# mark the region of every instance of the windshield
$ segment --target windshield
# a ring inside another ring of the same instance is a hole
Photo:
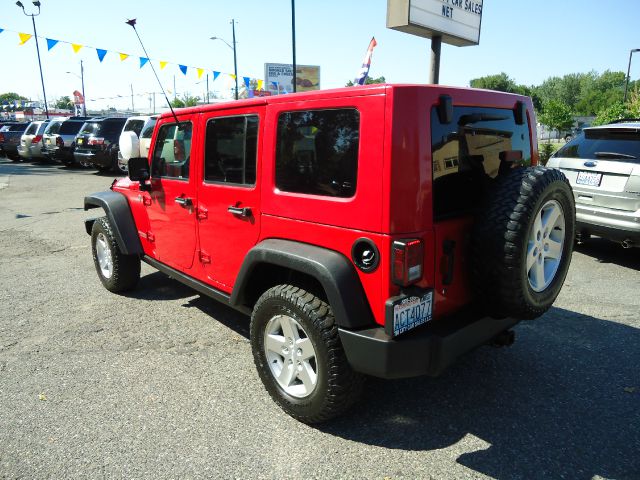
[[[25,123],[23,124],[19,124],[8,126],[10,127],[6,130],[8,131],[15,132],[24,132],[27,127],[27,124]]]
[[[39,124],[34,122],[29,125],[25,132],[25,135],[32,135],[36,134]]]
[[[579,135],[556,152],[555,157],[569,158],[611,160],[640,163],[640,130],[632,128],[600,128],[596,129],[588,129]]]

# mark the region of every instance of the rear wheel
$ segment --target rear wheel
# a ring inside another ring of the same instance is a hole
[[[550,307],[560,291],[569,268],[575,232],[575,207],[572,191],[566,178],[560,171],[543,167],[533,167],[525,169],[514,169],[499,179],[482,213],[477,220],[473,236],[474,268],[473,273],[474,289],[478,294],[478,300],[489,314],[499,317],[508,316],[521,319],[529,319],[539,317]]]
[[[274,400],[286,413],[305,423],[319,423],[339,415],[348,409],[358,398],[363,384],[363,376],[352,370],[343,351],[331,308],[327,303],[312,294],[291,285],[279,285],[266,291],[256,303],[251,320],[251,343],[255,363],[264,386]]]
[[[134,255],[124,255],[119,249],[110,224],[106,217],[101,217],[94,222],[92,229],[92,250],[95,267],[101,282],[107,290],[116,293],[132,289],[137,283],[140,277],[140,260],[138,256]]]

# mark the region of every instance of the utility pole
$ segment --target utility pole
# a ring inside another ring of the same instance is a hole
[[[84,77],[83,62],[82,60],[80,61],[81,67],[81,83],[82,87],[83,103],[83,116],[87,116],[86,109],[86,98],[85,94]]]
[[[130,84],[131,92],[131,112],[133,113],[135,111],[134,104],[134,99],[133,86],[134,85]]]

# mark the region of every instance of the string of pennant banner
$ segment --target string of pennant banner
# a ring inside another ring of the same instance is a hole
[[[186,77],[189,70],[195,71],[198,79],[201,79],[204,73],[211,71],[213,75],[213,83],[222,75],[227,76],[233,80],[236,80],[236,75],[215,70],[174,63],[162,60],[155,60],[150,58],[138,56],[138,63],[140,70],[150,62],[158,62],[160,70],[164,70],[169,65],[176,66],[179,71]],[[77,54],[83,49],[92,49],[96,51],[97,57],[101,64],[108,54],[115,55],[123,62],[130,58],[137,57],[127,53],[119,52],[85,45],[64,40],[42,37],[38,35],[37,38],[46,40],[47,47],[47,51],[51,51],[60,43],[70,45],[74,53]],[[256,86],[255,91],[261,91],[264,87],[264,80],[250,77],[241,77],[250,96],[252,96],[251,82],[254,82]],[[32,34],[20,32],[4,28],[0,28],[0,35],[4,32],[12,32],[17,34],[19,39],[19,46],[24,45],[33,38]],[[278,82],[272,81],[272,86],[283,93],[288,93],[285,89],[280,86]],[[3,102],[3,105],[8,105],[20,103],[23,104],[27,102],[23,101],[21,102]]]

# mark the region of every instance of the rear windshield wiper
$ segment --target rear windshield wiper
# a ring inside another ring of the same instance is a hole
[[[636,156],[628,154],[615,152],[595,152],[594,155],[599,158],[617,158],[634,159],[638,158]]]

